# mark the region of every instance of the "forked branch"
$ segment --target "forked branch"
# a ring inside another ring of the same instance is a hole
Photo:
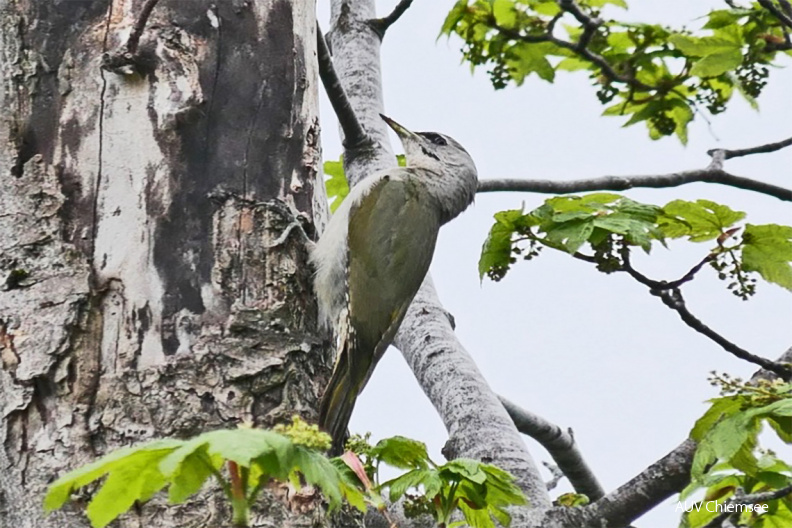
[[[317,35],[317,47],[319,71],[321,80],[338,120],[344,135],[343,144],[346,149],[355,149],[371,141],[362,127],[341,83],[336,73],[332,58],[323,34],[317,23],[316,31]]]
[[[714,149],[707,152],[714,159],[708,168],[659,175],[604,176],[604,177],[564,181],[541,180],[503,179],[482,180],[479,184],[478,192],[516,191],[549,194],[566,194],[595,191],[623,191],[635,188],[669,188],[697,182],[719,184],[759,193],[792,202],[792,189],[787,188],[728,173],[722,169],[723,160],[755,154],[770,153],[792,146],[792,137],[781,141],[744,149],[729,150],[725,149]]]
[[[571,431],[566,431],[557,425],[516,405],[505,398],[500,396],[501,402],[519,431],[540,443],[549,453],[561,471],[568,479],[577,493],[585,495],[592,501],[598,500],[606,494],[578,449]]]
[[[380,37],[381,40],[389,28],[400,19],[403,14],[407,11],[414,0],[400,0],[400,1],[389,15],[383,18],[375,19],[370,22],[370,24]]]

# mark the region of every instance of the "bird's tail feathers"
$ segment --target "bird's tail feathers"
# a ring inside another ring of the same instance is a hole
[[[322,398],[320,409],[319,426],[332,436],[331,454],[337,456],[342,454],[348,434],[347,429],[355,404],[357,393],[350,385],[350,379],[346,369],[336,369]]]

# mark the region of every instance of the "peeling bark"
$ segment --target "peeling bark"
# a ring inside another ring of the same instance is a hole
[[[88,526],[78,506],[44,517],[41,502],[46,485],[62,473],[114,448],[154,437],[183,437],[248,421],[267,427],[297,414],[311,417],[328,372],[328,345],[318,332],[304,241],[320,230],[327,215],[323,185],[315,186],[319,166],[314,3],[268,0],[223,2],[160,0],[140,40],[137,70],[125,75],[102,69],[103,55],[122,48],[139,14],[143,0],[0,1],[0,282],[0,527]],[[119,526],[223,526],[230,517],[217,495],[207,494],[180,507],[170,507],[156,500],[121,519]],[[254,526],[309,526],[324,514],[315,504],[311,514],[293,514],[272,495],[252,518]]]

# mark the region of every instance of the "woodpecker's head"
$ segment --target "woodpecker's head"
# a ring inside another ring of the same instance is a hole
[[[471,157],[461,144],[449,136],[434,132],[412,132],[388,117],[381,115],[382,119],[396,132],[402,143],[405,153],[407,167],[419,169],[430,190],[441,202],[444,223],[462,212],[473,201],[478,184],[476,167]]]

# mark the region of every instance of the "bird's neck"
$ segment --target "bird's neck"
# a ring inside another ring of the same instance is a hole
[[[422,183],[426,186],[428,193],[436,203],[440,213],[441,225],[449,222],[461,213],[473,202],[476,186],[476,179],[474,174],[469,178],[462,177],[458,174],[453,176],[437,174],[432,174],[431,178],[422,179]]]

